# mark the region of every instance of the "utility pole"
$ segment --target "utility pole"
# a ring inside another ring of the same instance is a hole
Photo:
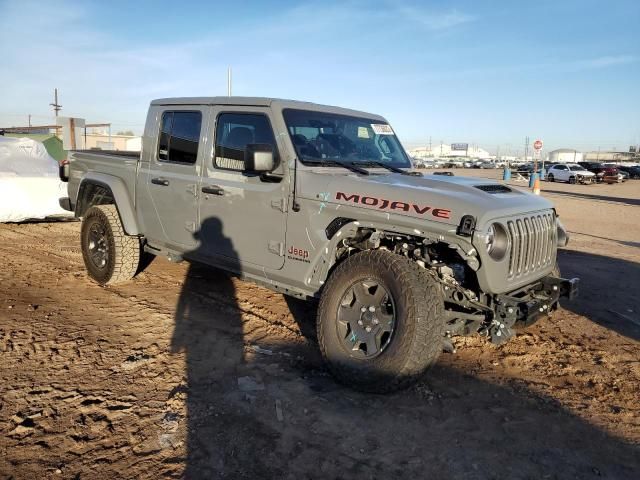
[[[429,151],[432,155],[432,138],[430,135],[429,140]]]
[[[62,106],[58,104],[58,92],[56,87],[54,90],[54,103],[51,103],[50,106],[52,106],[54,111],[55,111],[55,116],[58,117],[58,113],[62,108]]]
[[[530,136],[526,136],[525,139],[525,147],[524,151],[525,153],[524,157],[525,156],[524,160],[527,161],[528,155],[529,137]]]
[[[229,97],[232,96],[232,71],[230,65],[228,68],[227,74],[228,91],[228,95]]]
[[[30,127],[32,126],[31,121],[31,119],[32,115],[30,114],[28,114],[28,126]]]

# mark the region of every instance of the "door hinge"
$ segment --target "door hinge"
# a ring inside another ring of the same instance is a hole
[[[281,242],[271,240],[270,239],[268,249],[269,247],[269,251],[279,256],[284,256],[284,244]]]
[[[185,223],[185,229],[190,232],[192,232],[192,233],[196,231],[196,223],[192,221],[188,221],[186,222]]]
[[[285,198],[281,198],[279,199],[275,199],[271,201],[271,207],[275,209],[279,210],[282,212],[286,212],[287,210],[287,202]]]

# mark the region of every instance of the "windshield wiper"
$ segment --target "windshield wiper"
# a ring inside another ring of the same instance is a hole
[[[359,174],[367,175],[371,174],[365,169],[357,166],[352,163],[354,162],[346,163],[334,160],[324,159],[323,160],[313,161],[306,160],[306,163],[315,165],[326,166],[339,166]]]
[[[394,166],[386,164],[383,162],[377,161],[373,161],[361,162],[354,162],[360,165],[369,166],[378,166],[386,169],[390,171],[404,175],[417,176],[423,176],[421,172],[410,172]]]

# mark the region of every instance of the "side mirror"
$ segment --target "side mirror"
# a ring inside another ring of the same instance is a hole
[[[245,166],[244,171],[248,173],[267,173],[273,171],[275,167],[275,163],[273,145],[269,144],[247,144],[245,150]]]
[[[68,182],[69,178],[69,161],[65,159],[66,160],[62,160],[59,164],[59,177],[62,182]]]

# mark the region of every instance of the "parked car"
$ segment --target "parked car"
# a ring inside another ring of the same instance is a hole
[[[527,175],[531,174],[534,170],[534,165],[530,163],[531,164],[524,164],[518,165],[516,172],[521,174],[523,175]]]
[[[596,176],[596,181],[600,183],[601,182],[613,183],[623,181],[618,174],[619,173],[617,168],[612,166],[606,166],[599,162],[578,162],[578,165],[582,166],[587,170],[593,172]]]
[[[483,169],[492,169],[496,168],[496,166],[493,162],[487,161],[485,161],[481,163],[478,168]]]
[[[411,385],[434,363],[453,335],[480,334],[499,345],[514,335],[517,325],[527,326],[557,309],[560,297],[577,295],[578,280],[561,279],[556,263],[558,247],[566,246],[568,237],[549,199],[507,187],[490,179],[412,173],[409,159],[385,118],[369,113],[288,100],[244,97],[163,98],[150,104],[141,153],[71,151],[67,168],[62,173],[69,191],[59,204],[82,219],[79,241],[88,275],[102,285],[130,280],[144,267],[143,252],[177,261],[194,261],[217,267],[273,290],[302,299],[319,298],[316,322],[319,349],[333,375],[344,384],[367,391],[387,392]]]
[[[412,160],[413,167],[417,169],[426,168],[425,161],[422,159],[414,158],[410,159]]]
[[[589,184],[595,182],[596,174],[577,164],[554,164],[547,171],[547,181],[551,182],[558,181],[564,181],[570,183],[574,183]]]
[[[618,165],[618,169],[622,174],[622,172],[626,172],[629,176],[629,178],[634,179],[640,179],[640,166],[636,166]]]

